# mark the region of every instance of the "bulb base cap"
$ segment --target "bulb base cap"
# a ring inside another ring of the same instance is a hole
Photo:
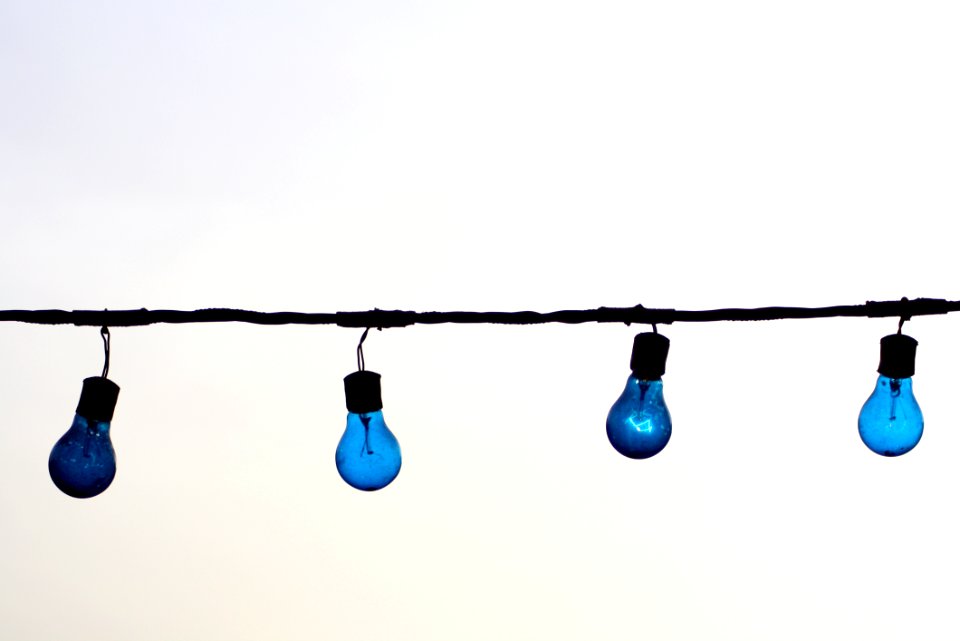
[[[911,378],[915,373],[915,359],[918,342],[910,336],[899,334],[884,336],[880,341],[881,349],[880,363],[878,369],[878,373],[886,377],[896,379]]]
[[[80,398],[76,411],[78,415],[90,420],[105,422],[112,421],[120,389],[115,383],[104,377],[92,377],[84,379]]]
[[[652,332],[645,332],[635,336],[630,366],[634,376],[641,380],[659,380],[665,372],[665,366],[670,343],[669,339],[663,335]]]
[[[359,414],[380,411],[383,407],[381,395],[381,375],[375,372],[363,370],[352,373],[344,378],[346,405],[349,412]]]

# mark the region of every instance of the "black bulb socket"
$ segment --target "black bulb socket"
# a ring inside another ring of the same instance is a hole
[[[104,377],[91,377],[84,379],[81,395],[75,412],[89,421],[110,422],[113,417],[120,389],[118,385]]]
[[[651,381],[660,380],[664,373],[670,342],[668,338],[655,332],[645,332],[635,336],[630,366],[634,376],[638,379]]]
[[[909,378],[913,376],[915,371],[915,360],[918,343],[914,338],[900,333],[883,337],[880,342],[881,348],[881,353],[878,373],[888,378],[897,379]]]
[[[358,414],[374,412],[381,410],[383,406],[381,394],[381,375],[375,372],[362,370],[352,373],[344,378],[346,405],[349,412]]]

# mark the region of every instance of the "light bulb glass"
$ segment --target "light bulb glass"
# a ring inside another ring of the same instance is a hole
[[[367,413],[348,413],[346,429],[338,445],[335,456],[337,469],[344,481],[356,489],[368,491],[379,490],[393,481],[399,473],[401,465],[401,455],[399,443],[386,424],[381,410]]]
[[[889,378],[880,374],[874,391],[865,403],[859,415],[858,425],[860,436],[865,445],[875,453],[890,457],[902,455],[915,447],[921,438],[923,431],[923,417],[919,406],[913,394],[911,378]]]
[[[672,421],[663,397],[663,387],[662,380],[641,380],[631,375],[628,379],[624,391],[612,407],[608,415],[606,425],[608,439],[615,449],[625,456],[635,459],[645,459],[659,453],[669,441],[672,431]]]
[[[88,419],[77,414],[70,428],[55,444],[50,455],[48,465],[51,478],[56,486],[67,495],[76,498],[88,498],[98,495],[108,488],[113,480],[116,472],[116,459],[110,436],[110,422]]]

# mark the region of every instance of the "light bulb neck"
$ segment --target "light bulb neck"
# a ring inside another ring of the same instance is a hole
[[[881,339],[881,353],[878,373],[892,379],[903,379],[913,377],[915,370],[915,360],[918,343],[914,338],[901,334],[887,335]]]
[[[630,366],[633,374],[637,379],[651,381],[660,380],[665,372],[665,366],[670,342],[668,338],[660,334],[652,332],[645,332],[635,336]]]
[[[381,394],[381,375],[375,372],[363,370],[354,372],[344,378],[346,405],[349,412],[359,414],[374,412],[381,410],[383,406]]]
[[[81,416],[90,421],[111,422],[113,417],[120,389],[115,383],[104,377],[91,377],[84,380],[80,399],[76,411],[77,415]]]

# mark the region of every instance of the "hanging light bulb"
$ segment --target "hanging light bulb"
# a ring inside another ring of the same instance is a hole
[[[398,442],[383,420],[380,375],[374,372],[360,370],[344,378],[346,401],[348,412],[346,429],[339,442],[336,452],[336,466],[343,480],[356,489],[368,491],[378,490],[390,484],[398,475],[401,465],[401,454]]]
[[[915,356],[918,343],[912,337],[898,333],[881,338],[881,354],[876,387],[861,409],[858,421],[859,434],[865,445],[875,453],[890,457],[898,456],[908,452],[916,446],[923,434],[923,415],[912,391],[912,378],[915,368]]]
[[[663,397],[662,381],[670,340],[655,332],[639,333],[635,338],[631,360],[632,375],[628,377],[625,389],[608,414],[606,425],[608,440],[618,452],[630,458],[643,459],[656,455],[665,447],[671,437],[672,421]]]
[[[63,493],[75,498],[89,498],[104,492],[113,480],[116,472],[115,454],[110,437],[110,427],[120,388],[106,377],[109,367],[109,331],[105,326],[101,331],[104,340],[105,362],[102,376],[85,379],[74,419],[70,428],[55,444],[50,454],[48,466],[52,481]]]
[[[346,429],[338,444],[335,457],[338,472],[345,482],[357,489],[367,491],[379,490],[391,483],[399,473],[401,465],[401,456],[399,443],[384,421],[382,410],[381,377],[378,373],[365,370],[363,344],[370,332],[368,327],[362,335],[357,348],[358,370],[344,378],[345,395],[348,412]]]

